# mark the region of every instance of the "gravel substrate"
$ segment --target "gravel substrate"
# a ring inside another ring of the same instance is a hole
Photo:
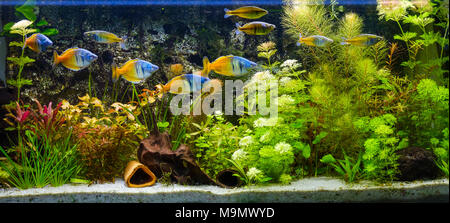
[[[149,187],[141,188],[128,188],[122,178],[118,179],[113,183],[86,185],[77,185],[69,184],[58,187],[48,187],[22,190],[16,188],[0,189],[0,202],[43,203],[86,203],[126,203],[130,202],[137,203],[143,202],[147,203],[160,202],[182,203],[213,202],[223,203],[232,202],[243,203],[252,202],[293,202],[297,203],[306,202],[449,202],[449,179],[442,179],[426,181],[404,182],[397,182],[390,184],[376,184],[372,182],[361,182],[353,185],[345,184],[342,180],[328,177],[317,177],[299,180],[287,185],[253,186],[243,188],[227,189],[214,186],[205,186],[163,185],[159,183]]]

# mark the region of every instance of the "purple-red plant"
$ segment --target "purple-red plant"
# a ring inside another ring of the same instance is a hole
[[[32,111],[33,115],[32,115],[34,122],[31,129],[34,132],[38,131],[42,131],[48,139],[49,136],[54,136],[60,128],[65,122],[64,116],[58,115],[58,113],[62,105],[61,101],[54,110],[52,107],[52,102],[49,102],[48,106],[46,105],[42,106],[40,102],[36,99],[32,99],[37,105],[38,108],[37,111]]]
[[[22,126],[29,116],[31,112],[30,111],[29,109],[22,109],[18,102],[16,102],[15,116],[13,113],[13,112],[8,109],[9,113],[5,116],[8,117],[10,117],[14,119],[17,122],[18,126],[17,128],[21,128],[19,127]],[[9,124],[13,126],[17,126],[15,124],[11,122],[8,118],[3,119]]]

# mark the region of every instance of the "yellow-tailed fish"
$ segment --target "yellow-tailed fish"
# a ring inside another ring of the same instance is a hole
[[[257,65],[256,63],[246,59],[238,56],[229,55],[227,56],[223,56],[218,58],[210,64],[208,57],[203,57],[203,67],[202,76],[207,76],[211,70],[219,74],[227,76],[234,76],[238,77],[247,74],[249,70]]]
[[[192,74],[182,74],[184,75],[177,76],[171,79],[167,84],[162,87],[161,91],[162,93],[169,92],[173,94],[187,94],[193,92],[197,92],[206,86],[210,86],[214,88],[213,93],[217,92],[221,86],[221,82],[217,79],[210,79],[206,77],[200,75]]]
[[[48,37],[44,35],[39,33],[36,33],[30,36],[31,37],[26,38],[25,43],[23,47],[25,47],[27,46],[32,50],[37,53],[39,53],[46,50],[49,45],[50,47],[53,43]]]
[[[341,45],[345,45],[350,44],[352,45],[365,47],[373,45],[383,39],[384,38],[373,34],[361,34],[353,38],[347,39],[343,37],[342,36],[343,42],[341,42]]]
[[[234,15],[242,18],[251,19],[257,19],[267,14],[268,12],[267,10],[254,6],[245,6],[234,10],[230,10],[226,8],[224,9],[225,13],[224,18],[227,18]]]
[[[134,59],[128,61],[120,68],[118,68],[114,62],[112,65],[112,78],[114,82],[118,80],[120,76],[121,76],[128,81],[135,84],[139,83],[143,81],[149,77],[156,71],[160,68],[159,67],[149,62],[142,60],[138,59]]]
[[[255,21],[257,22],[252,22],[245,24],[242,26],[239,25],[239,23],[236,23],[236,29],[237,27],[236,34],[241,34],[239,33],[243,32],[249,35],[266,35],[276,28],[276,26],[275,25],[263,22]]]
[[[301,36],[303,35],[299,34],[299,39],[297,43],[297,46],[299,46],[303,43],[309,46],[324,47],[328,45],[333,42],[333,40],[327,37],[318,35],[315,35],[307,37],[303,37]]]
[[[85,36],[92,36],[96,42],[103,43],[109,43],[107,44],[114,43],[119,43],[121,48],[123,49],[127,49],[127,47],[125,45],[125,40],[128,38],[125,36],[121,38],[114,34],[106,31],[99,30],[95,30],[93,31],[89,31],[84,33]]]
[[[69,48],[60,55],[58,55],[54,50],[53,57],[53,66],[54,66],[60,63],[67,68],[74,71],[78,71],[85,68],[98,58],[97,55],[96,55],[89,51],[85,49],[79,48]]]

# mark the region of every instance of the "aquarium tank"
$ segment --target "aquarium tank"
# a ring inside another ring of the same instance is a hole
[[[245,188],[250,186],[285,185],[306,178],[327,176],[341,179],[349,184],[365,181],[380,183],[449,178],[449,0],[226,0],[222,1],[206,0],[0,0],[0,127],[0,187],[24,189],[71,184],[103,184],[123,179],[128,187],[150,187],[155,184],[212,185],[227,188]]]

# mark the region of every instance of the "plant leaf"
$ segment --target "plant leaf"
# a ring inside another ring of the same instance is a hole
[[[48,28],[50,29],[46,29],[41,32],[41,34],[48,36],[50,36],[58,34],[60,32],[55,28]]]
[[[48,25],[48,23],[45,19],[41,19],[37,24],[36,22],[36,26],[41,26]]]

